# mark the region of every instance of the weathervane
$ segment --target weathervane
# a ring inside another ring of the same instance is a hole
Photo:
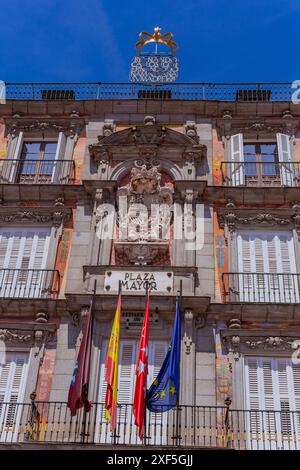
[[[179,62],[174,54],[178,48],[178,44],[173,39],[173,34],[169,32],[161,35],[161,28],[155,26],[153,34],[142,32],[139,35],[139,41],[135,43],[135,49],[138,53],[138,56],[134,57],[131,64],[130,78],[132,82],[165,83],[174,81],[178,78],[179,66]],[[155,45],[154,52],[144,52],[143,48],[152,43]],[[159,51],[159,44],[167,47],[168,51]]]

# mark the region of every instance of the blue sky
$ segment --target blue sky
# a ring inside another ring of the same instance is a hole
[[[221,82],[256,81],[292,81],[300,78],[298,44],[300,18],[300,0],[206,0],[81,0],[0,0],[2,17],[0,32],[1,45],[0,80],[9,81],[129,81],[130,60],[134,55],[134,44],[141,30],[152,31],[154,26],[160,26],[163,33],[171,30],[180,47],[177,55],[180,60],[180,81],[190,82],[201,81]]]

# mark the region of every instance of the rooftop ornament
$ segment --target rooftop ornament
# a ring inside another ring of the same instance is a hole
[[[169,32],[161,35],[161,28],[155,26],[153,34],[142,32],[139,35],[139,41],[135,43],[135,50],[137,51],[138,55],[133,58],[131,65],[130,78],[132,82],[161,83],[168,83],[173,82],[178,78],[179,66],[179,61],[174,55],[178,48],[178,44],[173,39],[173,34]],[[146,53],[144,47],[150,44],[154,44],[154,51]],[[161,46],[165,46],[160,51]]]

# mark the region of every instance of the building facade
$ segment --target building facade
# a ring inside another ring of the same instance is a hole
[[[168,95],[159,88],[155,95],[142,86],[110,84],[21,85],[7,84],[7,102],[0,105],[0,347],[0,446],[102,446],[125,445],[223,447],[247,449],[295,449],[300,447],[300,370],[298,350],[300,343],[300,178],[299,104],[292,103],[289,84],[257,85],[168,85]],[[167,413],[147,415],[145,440],[139,441],[133,420],[132,411],[135,365],[144,311],[146,281],[151,285],[150,309],[149,386],[161,366],[171,338],[177,296],[182,285],[181,393],[179,407]],[[82,410],[72,420],[66,405],[69,387],[82,335],[82,328],[95,286],[95,315],[89,395],[94,407],[85,417]],[[104,418],[105,381],[104,362],[116,306],[120,279],[122,284],[122,307],[117,432],[112,436]]]

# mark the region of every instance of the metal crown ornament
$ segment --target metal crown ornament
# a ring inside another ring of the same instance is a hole
[[[178,78],[179,66],[179,62],[174,54],[178,49],[178,44],[173,39],[174,37],[172,33],[168,32],[164,34],[161,34],[161,29],[155,26],[153,34],[142,31],[139,35],[139,41],[135,43],[135,49],[138,53],[138,56],[134,57],[131,64],[130,78],[132,82],[163,83],[173,82]],[[144,52],[143,48],[147,45],[152,43],[155,44],[154,52]],[[163,45],[167,47],[169,51],[159,51],[159,45]]]

